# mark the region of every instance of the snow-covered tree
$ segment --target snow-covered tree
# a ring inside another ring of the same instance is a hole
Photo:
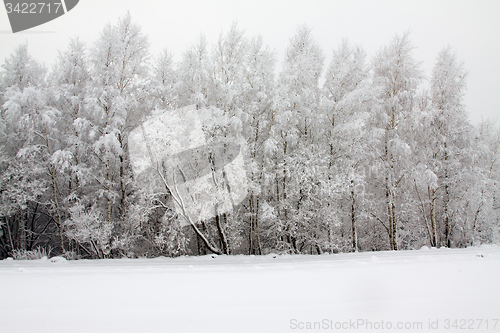
[[[128,132],[144,118],[146,112],[143,108],[146,98],[141,87],[145,84],[148,73],[147,61],[149,55],[147,38],[141,31],[140,27],[132,21],[130,12],[118,21],[116,25],[109,25],[105,27],[90,53],[90,74],[92,78],[92,82],[86,104],[87,116],[78,123],[87,126],[89,131],[88,135],[92,150],[92,169],[93,181],[97,186],[90,204],[92,210],[102,217],[98,227],[104,230],[114,230],[117,222],[126,223],[127,209],[129,194],[133,186],[132,174],[129,166],[127,144]],[[80,225],[87,229],[87,224],[74,223],[72,216],[85,216],[87,207],[79,205],[86,211],[72,212],[68,223],[76,228]],[[107,250],[112,248],[109,244],[101,247]],[[102,235],[111,235],[105,231]],[[109,237],[108,242],[113,241]]]
[[[469,122],[463,102],[466,86],[465,80],[467,74],[462,63],[458,60],[456,55],[449,47],[442,50],[439,54],[432,74],[431,83],[430,134],[428,142],[428,157],[424,160],[429,167],[427,172],[432,175],[433,183],[428,189],[428,198],[430,202],[429,217],[432,235],[431,242],[433,246],[452,246],[469,244],[473,242],[474,235],[483,220],[483,210],[487,201],[485,193],[489,190],[490,179],[487,164],[482,164],[484,159],[488,160],[489,148],[484,142],[486,138],[481,139]]]
[[[178,100],[176,89],[178,82],[177,73],[174,67],[173,54],[166,49],[156,58],[152,68],[152,79],[148,87],[153,101],[152,108],[156,108],[164,110],[169,110],[177,108]]]
[[[320,141],[318,128],[322,120],[318,107],[320,94],[319,80],[323,66],[324,57],[320,48],[313,39],[311,29],[302,25],[291,39],[285,55],[282,72],[280,73],[275,100],[272,129],[269,144],[274,146],[274,195],[275,201],[274,205],[279,222],[274,226],[280,236],[276,244],[278,250],[283,251],[299,252],[311,243],[302,234],[308,235],[309,223],[308,218],[303,218],[299,211],[303,210],[303,214],[310,215],[309,206],[303,205],[304,199],[312,201],[312,196],[308,195],[309,180],[321,178],[321,160],[316,143]],[[318,168],[303,168],[308,162],[319,163]]]
[[[480,173],[473,188],[476,192],[471,191],[471,198],[473,203],[470,218],[464,229],[466,236],[459,246],[470,245],[468,244],[477,245],[483,243],[497,243],[500,239],[500,142],[500,129],[496,123],[486,121],[478,125],[477,130],[478,134],[475,141],[475,151],[479,153],[476,167],[471,170]],[[476,195],[480,192],[480,196]]]
[[[408,34],[397,35],[372,58],[370,67],[363,49],[344,40],[334,52],[322,81],[324,57],[309,28],[301,25],[289,41],[280,73],[275,76],[276,56],[260,36],[248,37],[235,23],[213,43],[202,37],[174,63],[174,55],[166,50],[150,63],[147,38],[128,13],[114,24],[108,24],[90,47],[74,38],[49,72],[29,55],[27,45],[22,43],[5,62],[0,73],[0,257],[39,246],[50,247],[69,258],[131,257],[214,253],[315,253],[417,248],[423,245],[460,247],[500,241],[500,158],[500,131],[490,121],[474,126],[468,121],[464,101],[466,70],[450,47],[439,53],[427,85],[421,85],[423,77]],[[128,143],[129,133],[152,115],[172,116],[175,109],[195,104],[204,135],[200,145],[225,151],[210,155],[210,176],[193,193],[209,193],[213,201],[200,208],[206,213],[201,221],[190,220],[178,192],[166,182],[163,191],[149,191],[132,175]],[[235,154],[238,146],[246,165],[230,176],[248,180],[247,195],[240,204],[226,200],[232,190],[221,156]]]
[[[373,161],[380,173],[373,178],[375,186],[379,189],[378,194],[379,206],[377,210],[371,213],[376,221],[380,222],[388,233],[390,250],[398,250],[399,244],[398,231],[404,228],[402,222],[408,222],[411,217],[405,205],[408,183],[408,177],[413,167],[408,158],[411,154],[411,144],[407,136],[411,131],[411,121],[415,117],[416,109],[415,97],[422,75],[419,64],[413,57],[412,51],[414,47],[410,42],[409,33],[394,36],[390,44],[381,48],[372,61],[373,79],[379,90],[380,107],[372,114],[372,124],[380,134],[380,144],[376,146],[377,157]]]
[[[6,125],[5,137],[7,145],[5,150],[10,157],[10,163],[17,171],[17,176],[11,175],[11,180],[18,179],[20,185],[28,181],[32,184],[39,184],[46,183],[50,191],[37,190],[36,193],[46,192],[46,196],[37,196],[35,201],[30,202],[37,210],[32,219],[32,229],[36,228],[35,223],[39,205],[43,207],[51,222],[55,222],[57,228],[58,242],[61,252],[64,252],[64,243],[62,223],[64,218],[64,212],[61,192],[59,188],[60,184],[63,180],[62,173],[67,166],[68,155],[62,150],[63,144],[60,126],[60,111],[52,106],[53,90],[45,84],[44,76],[45,70],[27,53],[27,45],[23,44],[17,48],[5,64],[2,84],[5,88],[2,118]],[[21,249],[26,249],[26,222],[23,218],[18,220],[19,226],[20,241],[19,245]],[[27,209],[28,199],[24,199],[20,207]],[[22,170],[27,174],[18,174]],[[28,189],[27,193],[34,191]]]
[[[86,103],[88,103],[90,84],[91,80],[87,60],[87,56],[84,44],[79,39],[75,39],[70,42],[69,48],[64,53],[60,53],[58,61],[51,75],[51,82],[54,86],[55,96],[52,102],[57,109],[61,111],[61,118],[62,130],[64,133],[64,150],[65,154],[71,157],[71,165],[68,169],[69,175],[69,180],[67,185],[72,198],[80,197],[83,193],[81,187],[86,185],[92,182],[89,163],[93,160],[88,157],[91,155],[91,148],[89,144],[88,135],[90,125],[88,121],[89,116],[86,107]]]
[[[325,121],[322,130],[326,139],[324,148],[327,152],[329,174],[325,194],[328,199],[325,204],[328,208],[324,209],[329,225],[338,224],[337,234],[346,235],[350,234],[350,245],[342,249],[352,248],[355,252],[359,248],[358,239],[357,225],[365,213],[363,209],[363,198],[366,185],[365,172],[369,167],[368,150],[372,136],[371,130],[366,123],[370,111],[375,105],[375,94],[368,76],[369,70],[366,60],[366,54],[360,46],[351,46],[347,40],[343,40],[338,49],[333,52],[333,57],[327,70],[322,92],[321,106]],[[348,222],[343,216],[349,216]],[[329,226],[328,230],[334,230]]]
[[[209,69],[210,62],[206,39],[204,36],[200,36],[196,44],[185,52],[179,65],[179,78],[180,82],[177,86],[177,93],[179,100],[179,106],[183,107],[194,104],[199,108],[203,108],[207,105],[208,93]]]
[[[262,36],[251,38],[248,47],[247,63],[243,81],[243,93],[240,100],[241,113],[239,116],[243,124],[242,129],[244,137],[248,144],[248,153],[250,160],[248,164],[249,187],[248,208],[246,216],[249,220],[248,231],[248,248],[250,254],[261,254],[263,249],[261,240],[262,236],[261,219],[265,212],[261,207],[271,207],[266,204],[262,205],[264,199],[267,195],[268,189],[273,187],[269,182],[271,158],[270,152],[267,150],[272,123],[273,107],[273,102],[275,91],[274,74],[276,59],[275,55],[269,48],[264,46]]]
[[[224,111],[232,115],[240,112],[239,98],[243,92],[245,85],[244,77],[247,58],[247,52],[248,44],[243,31],[238,28],[236,23],[233,23],[226,34],[221,33],[217,42],[212,48],[211,56],[210,77],[210,83],[208,95],[208,104],[215,106]]]

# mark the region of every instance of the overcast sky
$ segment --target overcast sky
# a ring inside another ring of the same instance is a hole
[[[362,45],[370,57],[382,46],[388,43],[394,35],[410,30],[412,41],[416,48],[414,54],[416,59],[422,62],[422,68],[429,77],[439,50],[449,45],[456,51],[469,73],[465,101],[472,121],[476,123],[484,119],[500,119],[500,0],[421,0],[415,1],[397,0],[299,0],[204,1],[188,0],[177,1],[159,0],[80,0],[79,4],[64,16],[24,32],[12,34],[4,5],[0,10],[0,64],[21,43],[27,41],[29,51],[35,58],[49,66],[53,64],[59,51],[65,50],[70,39],[78,36],[90,46],[108,22],[114,23],[129,10],[135,20],[149,37],[153,57],[166,47],[179,59],[183,52],[194,43],[200,34],[204,34],[210,43],[215,43],[220,33],[228,30],[232,21],[237,21],[239,27],[245,30],[248,37],[261,33],[265,43],[275,50],[280,60],[298,25],[306,24],[313,28],[313,34],[326,56],[325,68],[330,60],[332,52],[345,37],[353,43]]]

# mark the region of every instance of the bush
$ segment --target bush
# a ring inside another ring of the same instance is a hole
[[[36,260],[41,259],[44,257],[48,258],[50,254],[51,250],[49,248],[48,252],[45,248],[37,247],[36,249],[32,250],[19,250],[17,249],[12,251],[12,256],[14,260]]]

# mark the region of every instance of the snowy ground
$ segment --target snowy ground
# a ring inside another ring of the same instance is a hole
[[[65,261],[57,258],[33,261],[0,260],[0,332],[59,332],[63,333],[80,332],[263,332],[331,331],[422,332],[500,332],[500,248],[496,246],[483,246],[478,248],[460,249],[424,249],[417,251],[385,252],[312,256],[215,256],[129,260]]]

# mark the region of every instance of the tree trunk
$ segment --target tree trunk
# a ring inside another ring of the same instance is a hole
[[[59,238],[61,253],[65,253],[63,236],[62,229],[62,223],[60,210],[59,203],[57,197],[57,189],[58,189],[56,181],[56,172],[55,167],[49,166],[49,173],[51,177],[52,188],[53,192],[53,203],[55,207],[57,216],[57,222]],[[50,147],[48,132],[47,128],[45,128],[45,137],[39,135],[44,139],[47,151],[50,157],[52,155]]]
[[[432,235],[431,242],[431,246],[436,247],[437,245],[437,232],[436,228],[435,211],[436,201],[435,190],[433,189],[429,189],[430,203],[430,213],[431,229]]]
[[[192,220],[187,211],[184,202],[175,185],[171,189],[168,184],[162,172],[158,169],[156,170],[161,178],[164,185],[166,187],[167,193],[170,193],[172,198],[181,210],[182,215],[191,226],[197,235],[203,242],[207,248],[211,251],[216,254],[221,254],[221,251],[211,244],[205,236],[201,232]]]
[[[11,251],[13,251],[15,249],[13,240],[12,235],[12,234],[7,217],[4,217],[6,227],[10,245],[11,247]]]
[[[250,205],[249,203],[251,213],[250,217],[249,236],[249,255],[256,254],[261,254],[258,218],[259,202],[258,195],[257,197],[252,190],[250,197]]]
[[[356,232],[356,228],[355,221],[356,223],[355,208],[355,200],[354,189],[352,186],[351,191],[351,215],[352,235],[352,242],[353,250],[354,252],[358,252],[357,236]]]
[[[62,223],[61,218],[60,209],[57,197],[57,186],[55,178],[55,171],[52,167],[49,171],[50,171],[51,179],[52,179],[53,199],[54,205],[56,209],[58,230],[59,238],[61,253],[65,254],[64,253],[65,251],[64,247],[64,243],[62,231]]]
[[[107,223],[110,224],[111,224],[111,215],[112,209],[110,195],[111,188],[110,187],[110,163],[108,159],[107,163],[106,178],[107,181],[106,188],[108,190],[107,199]]]
[[[393,233],[392,237],[393,245],[393,250],[398,250],[397,239],[397,224],[395,207],[394,202],[394,197],[391,203],[392,225],[393,223],[392,229],[392,233]]]
[[[388,177],[386,177],[386,189],[385,193],[386,197],[387,212],[388,218],[388,228],[389,238],[390,250],[395,250],[394,248],[394,244],[393,240],[394,234],[393,230],[394,226],[392,219],[391,206],[390,189],[389,191]]]
[[[248,237],[249,246],[248,250],[248,254],[251,255],[253,254],[254,245],[253,244],[253,239],[252,235],[254,226],[254,210],[253,203],[254,197],[253,192],[252,190],[250,197],[249,203],[250,211],[250,221]]]
[[[451,238],[450,240],[451,229],[449,215],[449,196],[448,173],[448,159],[447,144],[448,143],[444,142],[445,154],[445,186],[444,209],[444,215],[445,237],[445,246],[449,248],[451,247]]]
[[[215,218],[218,231],[222,246],[223,252],[224,254],[229,255],[230,253],[230,249],[228,243],[221,221],[221,215],[217,214]],[[225,215],[227,214],[222,214],[223,217],[227,216]]]
[[[255,228],[254,230],[257,242],[257,246],[256,253],[254,254],[260,255],[262,254],[260,237],[259,222],[259,213],[258,215],[259,209],[259,198],[257,195],[256,199],[256,203],[255,207],[256,211],[255,218],[254,223],[255,221]]]
[[[123,155],[119,155],[120,167],[120,194],[121,214],[123,222],[125,220],[126,212],[125,194],[124,173],[124,159]],[[120,146],[123,150],[124,152],[125,150],[122,137],[120,132],[118,135]]]

